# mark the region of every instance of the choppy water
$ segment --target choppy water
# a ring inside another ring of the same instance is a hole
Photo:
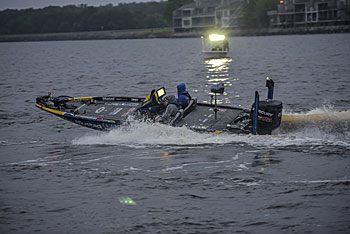
[[[202,101],[210,101],[210,85],[221,82],[226,84],[225,94],[220,97],[220,103],[250,108],[255,90],[266,96],[265,77],[269,76],[275,80],[275,98],[283,101],[286,114],[299,115],[310,113],[323,113],[335,115],[350,109],[350,34],[321,35],[250,37],[230,38],[230,53],[227,59],[205,60],[202,56],[200,39],[168,39],[0,43],[0,233],[350,233],[350,147],[349,122],[325,123],[320,126],[311,125],[293,129],[282,129],[269,136],[200,134],[186,129],[155,125],[137,124],[127,131],[120,129],[105,134],[75,125],[43,112],[34,107],[35,97],[50,91],[57,95],[86,96],[124,95],[129,96],[144,96],[154,87],[165,86],[171,94],[178,83],[185,82],[192,94]]]

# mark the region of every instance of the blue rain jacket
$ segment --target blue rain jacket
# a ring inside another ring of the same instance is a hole
[[[182,108],[184,108],[189,104],[190,100],[188,92],[186,90],[186,85],[183,83],[182,83],[178,85],[177,86],[178,99],[177,99]]]

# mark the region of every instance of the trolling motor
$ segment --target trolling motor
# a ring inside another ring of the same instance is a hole
[[[218,112],[217,105],[217,94],[223,94],[224,92],[224,88],[223,84],[219,85],[215,85],[211,87],[211,92],[215,93],[214,94],[215,100],[215,105],[214,109],[215,115],[215,120],[217,120],[217,110]],[[211,106],[212,104],[213,94],[211,97]]]
[[[274,88],[274,81],[268,77],[266,79],[266,86],[268,89],[267,99],[263,101],[259,101],[259,94],[256,90],[255,96],[255,100],[252,106],[251,113],[251,117],[253,125],[252,126],[252,134],[258,134],[262,135],[271,134],[273,130],[279,127],[281,122],[282,112],[283,106],[281,101],[273,100]]]

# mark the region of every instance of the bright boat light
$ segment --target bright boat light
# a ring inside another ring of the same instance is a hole
[[[209,39],[212,41],[218,41],[226,39],[225,38],[225,36],[224,35],[216,34],[211,34],[210,36],[209,34]]]

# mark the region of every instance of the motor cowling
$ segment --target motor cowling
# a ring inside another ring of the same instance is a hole
[[[257,133],[260,135],[264,135],[271,134],[273,130],[278,128],[280,126],[281,122],[282,112],[283,106],[281,101],[273,100],[268,100],[264,101],[259,101],[258,114],[258,120]],[[251,119],[253,119],[254,113],[254,103],[251,109]]]

